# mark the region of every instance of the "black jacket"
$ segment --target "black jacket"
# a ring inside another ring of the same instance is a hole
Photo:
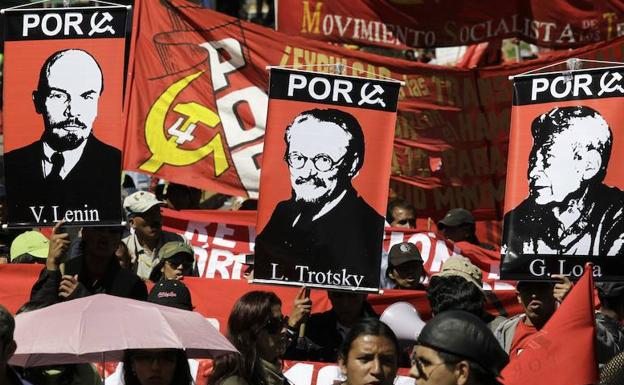
[[[88,209],[97,209],[100,222],[119,222],[121,218],[121,183],[120,179],[121,167],[121,151],[98,140],[95,136],[91,135],[88,139],[80,159],[64,180],[59,182],[50,182],[44,178],[42,163],[44,157],[43,142],[39,140],[27,146],[6,153],[4,157],[8,206],[9,223],[36,223],[49,225],[55,221],[53,206],[57,206],[56,217],[61,220],[67,210],[79,210],[84,213],[86,204]],[[39,206],[45,206],[38,221]],[[77,220],[75,224],[86,221]]]

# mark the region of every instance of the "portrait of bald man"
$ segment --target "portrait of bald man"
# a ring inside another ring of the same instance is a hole
[[[97,61],[85,50],[69,49],[57,52],[48,57],[41,67],[37,87],[32,94],[32,101],[37,114],[41,115],[43,130],[39,139],[24,147],[13,150],[5,154],[5,167],[10,220],[20,222],[48,222],[63,218],[68,211],[70,220],[81,222],[98,222],[120,217],[120,185],[121,151],[101,141],[94,135],[93,127],[98,115],[99,99],[105,89],[104,75]]]
[[[526,254],[578,255],[587,256],[612,256],[624,254],[624,193],[617,187],[609,186],[604,183],[612,150],[613,134],[609,124],[599,112],[587,106],[556,107],[534,119],[531,126],[533,145],[529,156],[528,179],[529,192],[527,198],[504,216],[503,253]]]
[[[284,159],[290,172],[291,198],[278,203],[266,225],[257,236],[255,248],[256,256],[269,259],[274,264],[271,272],[259,270],[267,266],[255,266],[257,276],[288,277],[289,281],[303,279],[309,283],[338,285],[334,274],[342,274],[346,268],[346,274],[358,276],[350,279],[349,284],[371,287],[376,278],[371,275],[379,274],[384,218],[364,200],[352,185],[352,180],[357,176],[365,161],[365,138],[360,124],[353,115],[339,109],[314,109],[301,112],[286,129],[284,137],[286,148]]]

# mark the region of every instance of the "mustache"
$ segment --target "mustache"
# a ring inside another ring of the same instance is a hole
[[[299,177],[295,180],[295,184],[299,185],[306,184],[312,182],[312,184],[316,187],[327,187],[326,183],[321,179],[320,179],[315,176],[311,176],[307,177]]]
[[[71,118],[58,122],[51,124],[50,128],[53,129],[64,129],[69,126],[76,126],[85,129],[87,128],[86,124],[85,124],[78,119],[76,118]]]

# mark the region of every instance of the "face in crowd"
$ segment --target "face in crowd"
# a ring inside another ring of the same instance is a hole
[[[140,385],[173,385],[174,381],[174,377],[178,360],[178,352],[174,349],[145,349],[143,350],[137,350],[132,353],[130,360],[131,370],[138,381]]]
[[[114,255],[115,255],[120,243],[123,229],[120,227],[113,226],[109,227],[83,227],[82,234],[86,255],[92,256],[96,258],[107,259]]]
[[[445,226],[442,230],[445,238],[451,240],[455,242],[465,241],[469,240],[471,236],[474,232],[474,225],[470,224],[464,224],[456,226]]]
[[[466,361],[452,362],[445,361],[436,350],[425,346],[417,346],[413,348],[412,359],[412,364],[409,375],[415,379],[417,385],[462,385],[467,383],[468,377],[468,364]]]
[[[288,341],[286,331],[286,318],[282,313],[280,304],[275,304],[271,306],[271,316],[266,324],[261,329],[258,335],[257,346],[258,353],[260,357],[269,362],[276,362],[279,358],[283,356],[286,350]]]
[[[393,207],[391,214],[392,216],[391,227],[408,228],[416,228],[416,220],[414,211],[412,209],[404,207]]]
[[[160,207],[156,205],[143,213],[135,214],[133,217],[129,218],[129,222],[137,235],[143,238],[152,239],[156,239],[161,235],[162,221],[162,216]]]
[[[166,280],[181,280],[184,276],[188,276],[192,275],[194,257],[186,253],[178,253],[166,259],[161,270]]]
[[[529,158],[528,178],[530,195],[537,205],[559,204],[565,202],[587,182],[594,179],[601,182],[609,158],[611,146],[611,134],[609,126],[599,113],[587,107],[564,107],[554,109],[536,119],[532,127],[534,142]]]
[[[350,325],[357,321],[362,315],[365,301],[367,296],[363,293],[354,293],[335,291],[328,291],[328,297],[332,305],[332,309],[336,315],[339,322],[346,326]]]
[[[32,93],[36,111],[43,116],[45,128],[44,139],[55,151],[64,151],[74,149],[84,142],[92,132],[93,124],[98,112],[98,101],[103,89],[102,71],[93,57],[84,51],[78,50],[67,50],[56,54],[49,59],[42,69],[38,89]]]
[[[520,282],[517,286],[518,300],[522,307],[527,317],[533,325],[539,328],[545,324],[555,311],[557,307],[557,303],[553,293],[554,284],[547,282]]]
[[[412,289],[417,288],[424,274],[424,268],[422,262],[416,261],[408,261],[397,266],[393,266],[388,275],[396,284],[399,287],[405,289]]]

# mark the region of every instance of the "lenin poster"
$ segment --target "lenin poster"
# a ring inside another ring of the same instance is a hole
[[[119,224],[122,220],[120,196],[121,166],[121,149],[123,145],[123,134],[121,121],[127,9],[123,6],[111,7],[50,8],[42,9],[17,8],[5,10],[4,115],[4,157],[9,227],[32,226],[50,226],[63,219],[68,226]]]
[[[269,84],[269,104],[260,185],[254,270],[254,282],[364,291],[378,291],[385,209],[387,201],[392,146],[400,81],[380,80],[276,68],[271,68]]]
[[[501,275],[502,279],[535,280],[548,280],[551,274],[563,274],[576,279],[582,275],[584,262],[592,262],[594,278],[598,280],[624,280],[624,170],[621,166],[624,161],[624,67],[619,67],[516,76],[513,82],[514,87],[503,230]]]

